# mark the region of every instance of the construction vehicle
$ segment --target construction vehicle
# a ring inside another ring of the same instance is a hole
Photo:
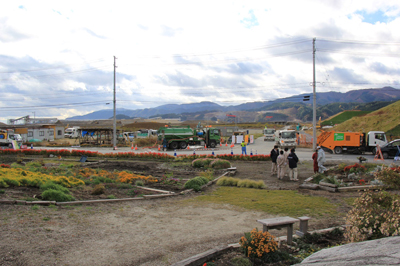
[[[361,154],[365,152],[371,152],[376,155],[376,145],[382,146],[388,142],[384,131],[371,131],[366,134],[358,132],[342,132],[328,131],[324,131],[317,137],[317,145],[323,148],[328,149],[332,151],[336,154],[340,154],[344,152]]]
[[[274,141],[275,139],[275,134],[276,130],[272,128],[270,129],[265,128],[263,131],[264,137],[264,141]]]
[[[181,127],[161,127],[158,131],[158,140],[161,141],[165,138],[168,141],[167,148],[174,149],[185,149],[189,145],[199,145],[208,147],[213,148],[220,142],[221,138],[221,133],[220,129],[208,127],[201,129],[199,126],[195,129],[191,129],[190,126],[185,127],[179,126]]]
[[[295,148],[297,143],[297,135],[295,130],[288,130],[284,129],[286,130],[280,130],[275,132],[275,141],[279,148]]]
[[[12,130],[0,130],[0,146],[6,146],[10,148],[13,148],[13,142],[17,144],[19,146],[21,146],[23,141],[21,136],[19,134],[15,134]]]

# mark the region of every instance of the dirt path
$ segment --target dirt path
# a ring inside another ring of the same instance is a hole
[[[272,217],[267,213],[243,210],[229,205],[197,204],[189,200],[200,193],[194,193],[190,195],[164,199],[141,200],[129,202],[88,205],[69,207],[40,207],[36,210],[29,206],[7,205],[0,205],[0,265],[147,265],[162,266],[171,264],[212,248],[230,243],[237,243],[243,233],[260,226],[255,220]],[[270,162],[233,162],[238,169],[237,178],[263,179],[270,189],[297,189],[300,183],[286,180],[280,181],[274,176],[270,176]],[[310,229],[317,229],[342,224],[341,220],[327,218],[310,221]],[[303,180],[310,176],[312,170],[311,163],[305,162],[299,166],[299,179]],[[334,201],[340,199],[340,195],[322,191],[304,192],[313,195],[325,196]],[[271,232],[277,235],[283,235],[282,231]]]

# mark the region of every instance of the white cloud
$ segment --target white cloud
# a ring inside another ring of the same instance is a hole
[[[246,102],[274,99],[311,91],[309,84],[312,80],[312,38],[317,37],[317,81],[337,85],[317,87],[321,91],[336,90],[341,91],[397,84],[400,66],[397,58],[387,55],[399,54],[400,46],[376,43],[400,43],[400,4],[398,0],[304,1],[205,1],[183,1],[114,1],[112,5],[97,1],[10,1],[3,3],[0,13],[0,56],[8,59],[0,61],[0,90],[13,92],[12,97],[23,98],[25,102],[1,101],[0,108],[11,106],[39,106],[52,103],[66,104],[79,101],[106,101],[112,97],[113,81],[113,56],[117,56],[117,70],[118,106],[130,109],[152,107],[168,103],[183,103],[207,100],[231,105]],[[89,106],[52,109],[52,115],[61,118],[105,108],[103,104]],[[80,94],[77,98],[63,97],[46,101],[31,94],[32,90],[38,94],[60,94],[74,92]],[[389,20],[370,23],[365,21],[367,14],[371,20],[377,19],[380,13]],[[5,113],[5,117],[25,116],[26,110]],[[368,85],[360,86],[355,83],[361,79]],[[49,116],[38,108],[36,115]],[[352,43],[336,42],[344,40],[358,40]],[[21,72],[17,71],[37,69],[42,71]],[[375,42],[369,46],[365,42]]]

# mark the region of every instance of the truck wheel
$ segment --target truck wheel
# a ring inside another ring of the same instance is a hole
[[[336,154],[341,154],[342,152],[342,148],[338,146],[334,148],[335,155]]]
[[[185,142],[180,142],[179,145],[180,149],[186,149],[187,145],[187,143]]]
[[[216,144],[213,140],[210,144],[210,148],[215,148],[216,146]]]
[[[389,157],[388,153],[386,152],[384,152],[382,153],[383,159],[388,159]]]
[[[178,147],[178,142],[172,142],[170,145],[171,149],[177,149]]]

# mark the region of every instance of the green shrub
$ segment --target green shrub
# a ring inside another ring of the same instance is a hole
[[[116,196],[112,195],[109,195],[108,194],[107,199],[116,199]]]
[[[210,164],[210,168],[211,167],[215,169],[221,169],[230,168],[231,166],[230,162],[226,160],[218,159],[213,160]]]
[[[7,188],[5,187],[9,187],[9,186],[5,181],[4,179],[0,179],[0,187]]]
[[[335,176],[328,176],[324,178],[323,177],[322,181],[328,183],[333,184],[339,186],[340,184],[340,183]]]
[[[208,169],[205,171],[200,173],[199,175],[206,178],[210,181],[214,179],[214,170],[212,169]]]
[[[105,193],[105,186],[101,184],[99,184],[95,186],[91,193],[93,195],[100,195]]]
[[[136,186],[144,186],[144,182],[141,180],[137,180],[135,183]]]
[[[73,201],[75,200],[73,196],[64,193],[64,192],[57,190],[52,189],[48,189],[43,192],[42,195],[41,194],[43,200],[53,201],[60,202]]]
[[[5,183],[9,186],[13,186],[18,187],[20,186],[20,182],[16,180],[12,179],[5,178],[3,179]]]
[[[384,191],[375,192],[369,191],[364,193],[354,201],[353,209],[349,211],[346,217],[346,224],[351,225],[346,228],[344,236],[348,242],[355,242],[380,238],[390,236],[396,236],[400,235],[400,197]]]
[[[105,178],[104,181],[104,183],[109,183],[107,184],[114,183],[115,183],[115,181],[109,178]]]
[[[208,183],[208,180],[206,178],[202,177],[196,177],[190,180],[185,183],[184,188],[189,189],[193,189],[195,191],[200,191],[202,186]]]
[[[1,189],[0,190],[0,194],[4,194],[5,192],[5,190]],[[0,186],[1,188],[1,184]]]
[[[132,184],[128,183],[118,183],[117,186],[118,189],[132,189]]]
[[[207,158],[198,158],[200,159],[196,159],[192,161],[192,166],[196,168],[208,167],[210,164],[212,160]]]
[[[62,192],[66,194],[68,194],[70,193],[69,190],[61,185],[55,183],[51,181],[47,181],[47,182],[41,185],[40,188],[40,189],[44,191],[50,189],[57,190]]]
[[[325,178],[326,176],[322,173],[318,173],[314,175],[312,181],[312,183],[319,184],[319,182]]]
[[[31,209],[34,210],[39,210],[40,207],[38,207],[40,206],[36,204],[32,206]]]
[[[394,168],[388,167],[383,165],[381,169],[380,170],[375,172],[374,175],[376,179],[381,181],[389,187],[389,188],[394,189],[400,189],[400,167]]]

